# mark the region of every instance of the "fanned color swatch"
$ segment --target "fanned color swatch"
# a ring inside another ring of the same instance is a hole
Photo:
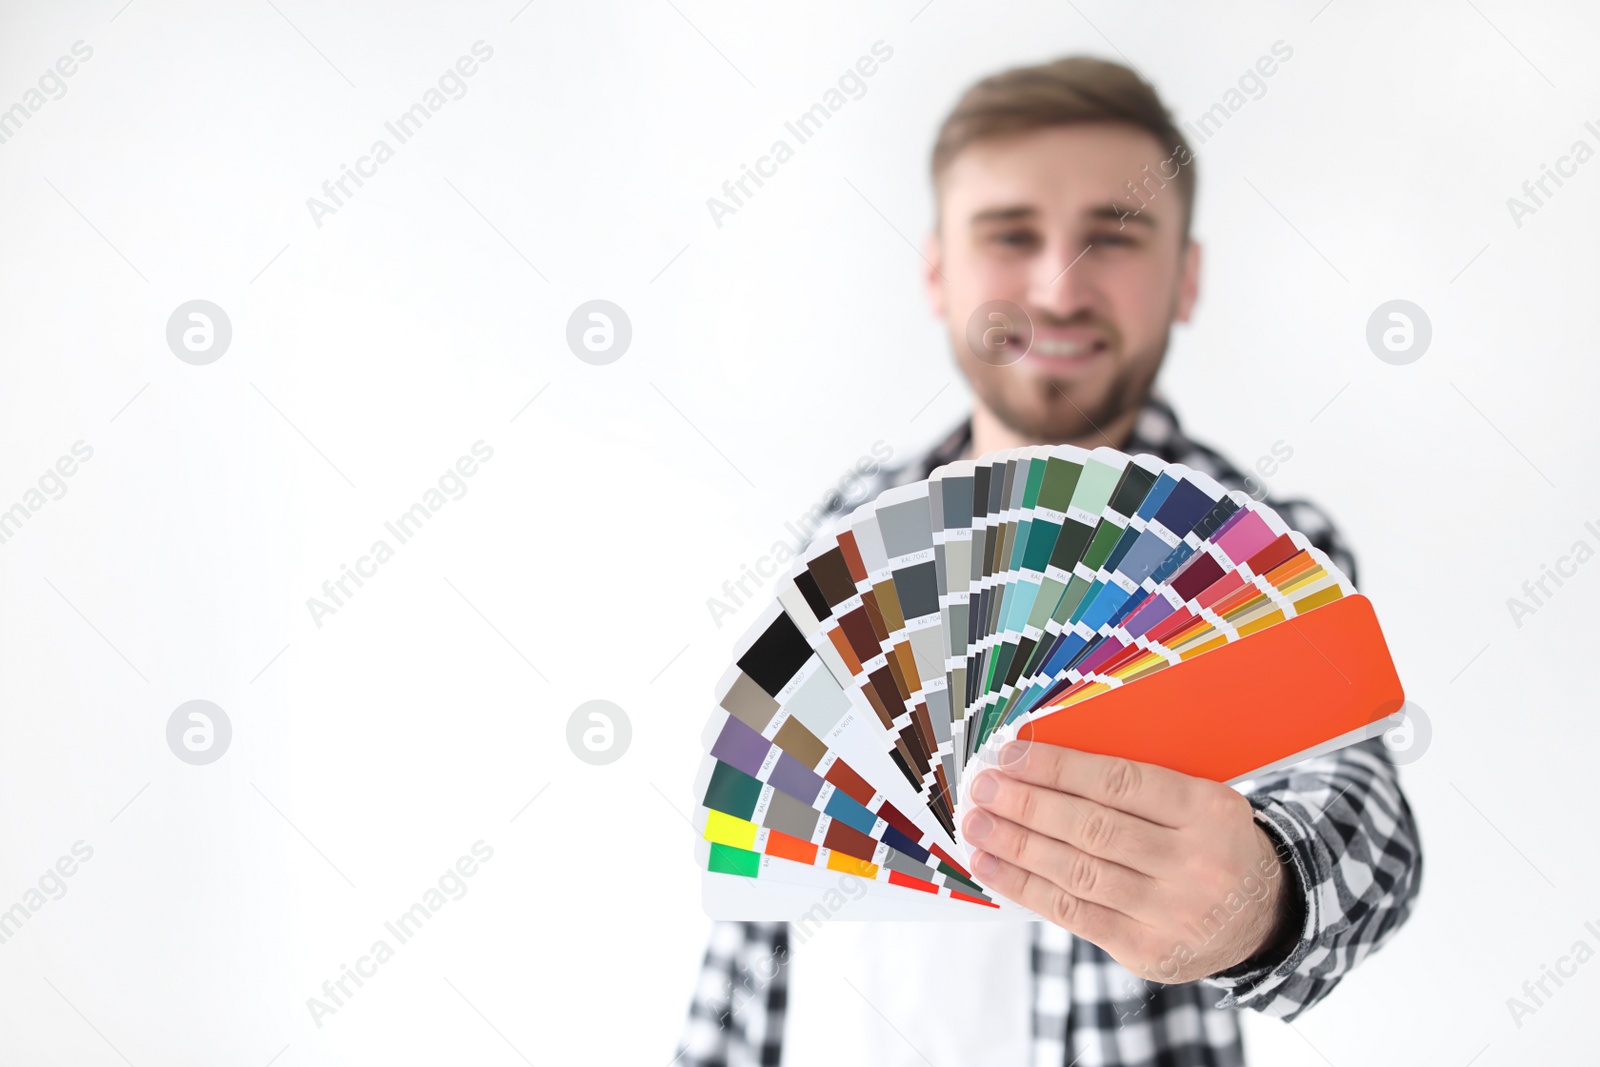
[[[697,843],[707,914],[728,919],[795,919],[822,914],[850,919],[1033,918],[1029,910],[988,892],[970,873],[959,827],[970,779],[1015,738],[1122,756],[1229,783],[1382,733],[1404,701],[1401,685],[1371,605],[1325,555],[1264,505],[1189,468],[1143,455],[1057,446],[1020,449],[944,465],[923,481],[888,490],[812,545],[777,585],[777,595],[738,644],[703,735],[706,754],[695,785]]]

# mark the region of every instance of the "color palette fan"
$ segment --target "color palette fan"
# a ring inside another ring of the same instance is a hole
[[[1401,685],[1372,607],[1327,556],[1268,507],[1196,470],[1148,456],[1052,445],[1002,452],[940,466],[926,480],[888,490],[812,543],[778,584],[776,597],[739,642],[703,735],[706,753],[694,788],[704,907],[713,918],[777,920],[829,914],[848,919],[1034,918],[1032,911],[987,891],[971,873],[959,829],[972,776],[997,762],[998,747],[1016,738],[1140,760],[1230,784],[1380,734],[1404,702]]]

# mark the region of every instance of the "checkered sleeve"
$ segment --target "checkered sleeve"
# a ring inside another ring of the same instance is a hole
[[[714,922],[685,1025],[672,1067],[740,1067],[779,1064],[787,991],[788,940],[786,923]]]
[[[1228,992],[1221,1005],[1251,1008],[1290,1021],[1329,993],[1345,974],[1391,937],[1410,914],[1421,880],[1421,853],[1413,818],[1380,737],[1239,785],[1256,810],[1257,820],[1278,840],[1302,896],[1304,921],[1298,942],[1281,962],[1225,972],[1203,980]]]
[[[1222,972],[1202,981],[1227,991],[1220,1005],[1249,1008],[1290,1021],[1329,993],[1343,976],[1396,932],[1411,912],[1420,885],[1422,862],[1418,830],[1381,736],[1241,783],[1237,787],[1250,800],[1258,821],[1274,839],[1299,892],[1304,920],[1299,939],[1286,956]],[[1315,507],[1299,502],[1275,505],[1291,526],[1302,531],[1354,581],[1354,562],[1331,524]]]

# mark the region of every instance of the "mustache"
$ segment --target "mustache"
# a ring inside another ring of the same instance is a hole
[[[1028,309],[1024,309],[1034,329],[1091,329],[1109,336],[1115,335],[1117,331],[1114,323],[1100,318],[1090,313],[1081,313],[1064,318],[1060,318],[1046,314],[1040,314]]]

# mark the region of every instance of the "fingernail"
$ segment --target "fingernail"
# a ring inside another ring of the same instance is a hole
[[[1013,741],[1004,746],[999,755],[999,764],[1004,770],[1013,771],[1021,768],[1025,760],[1029,747],[1029,742]]]
[[[973,873],[986,878],[994,874],[998,868],[997,860],[990,854],[980,851],[974,851],[971,856],[970,862]]]
[[[986,804],[992,801],[998,793],[999,789],[998,782],[995,776],[991,774],[980,774],[973,782],[970,792],[971,797],[974,802],[980,804]]]
[[[994,825],[993,819],[983,811],[975,811],[965,819],[963,828],[966,838],[970,841],[980,841],[986,838],[992,832]]]

